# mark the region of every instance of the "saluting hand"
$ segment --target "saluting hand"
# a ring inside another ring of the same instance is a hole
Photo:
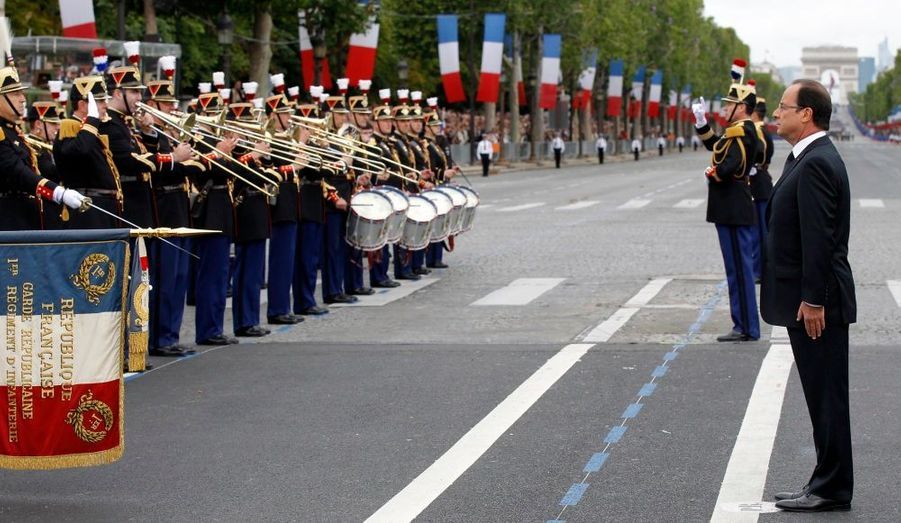
[[[820,337],[825,327],[825,307],[814,307],[804,302],[802,302],[798,310],[796,321],[803,321],[806,332],[814,340]]]
[[[92,93],[88,92],[87,116],[93,118],[100,118],[100,115],[97,103]]]
[[[706,115],[706,104],[704,98],[700,97],[698,103],[694,103],[691,107],[692,112],[695,117],[696,121],[696,127],[700,128],[707,124]]]

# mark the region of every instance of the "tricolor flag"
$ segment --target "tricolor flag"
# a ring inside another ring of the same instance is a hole
[[[631,94],[632,100],[628,112],[629,118],[634,118],[640,115],[641,104],[643,97],[645,74],[645,67],[640,65],[633,78]]]
[[[360,80],[372,78],[375,64],[379,32],[379,25],[376,21],[376,14],[371,14],[365,32],[351,35],[349,45],[347,64],[345,73],[350,82],[350,86],[356,86]],[[360,0],[361,7],[365,8],[370,4],[369,0]]]
[[[514,59],[514,72],[517,85],[517,89],[519,102],[519,106],[528,106],[527,96],[522,74],[522,58],[520,53],[517,53]]]
[[[96,465],[114,462],[122,456],[124,448],[124,388],[122,378],[126,294],[124,290],[128,280],[128,230],[98,230],[94,231],[36,231],[0,233],[0,286],[3,290],[3,304],[0,317],[5,333],[0,338],[0,374],[3,378],[0,392],[4,405],[0,421],[0,467],[19,469],[48,469]]]
[[[96,29],[94,12],[92,0],[59,0],[60,11],[64,37],[96,39],[98,37]]]
[[[480,79],[477,96],[477,101],[484,102],[496,103],[498,99],[500,78],[502,70],[504,29],[505,23],[505,14],[486,14]]]
[[[662,92],[662,77],[663,75],[662,70],[657,70],[652,77],[650,87],[648,109],[648,116],[651,118],[657,118],[660,114],[660,103]]]
[[[678,95],[674,89],[669,92],[669,98],[667,110],[667,120],[676,120],[677,100]]]
[[[613,60],[610,64],[608,85],[607,98],[607,116],[611,117],[620,116],[622,109],[623,81],[624,64],[623,60]]]
[[[466,99],[464,92],[460,73],[459,56],[458,25],[458,15],[437,15],[439,65],[447,103],[461,102]]]
[[[557,85],[560,74],[561,35],[557,34],[545,34],[543,37],[543,56],[541,64],[541,81],[540,90],[539,107],[543,109],[552,109],[556,106],[557,100]]]
[[[595,48],[586,51],[583,57],[583,69],[579,76],[580,95],[573,98],[574,107],[578,108],[581,107],[585,108],[589,107],[590,102],[596,75],[596,67],[598,50]]]

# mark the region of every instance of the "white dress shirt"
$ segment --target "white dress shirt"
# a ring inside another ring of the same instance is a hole
[[[814,141],[828,134],[824,131],[819,131],[801,140],[794,145],[792,149],[792,153],[794,156],[794,158],[798,158],[808,145]]]
[[[478,144],[477,150],[477,154],[481,155],[484,154],[493,155],[493,146],[491,142],[486,139],[482,139]]]

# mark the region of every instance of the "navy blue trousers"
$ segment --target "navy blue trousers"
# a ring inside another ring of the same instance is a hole
[[[296,246],[296,256],[293,280],[293,311],[298,314],[304,310],[317,305],[315,294],[317,274],[322,257],[323,239],[323,224],[314,222],[301,222],[298,228],[298,234]]]
[[[256,240],[236,244],[235,255],[235,265],[233,285],[233,326],[234,330],[256,326],[260,324],[260,297],[263,281],[263,269],[265,262],[265,240]]]
[[[195,339],[198,343],[209,338],[223,334],[224,313],[226,302],[226,290],[229,268],[229,258],[230,238],[221,235],[201,236],[195,239],[196,253],[200,259],[196,261],[196,273],[195,290],[196,296],[195,319],[196,324]]]
[[[347,261],[345,268],[344,279],[344,285],[345,293],[349,294],[355,290],[364,287],[363,255],[362,251],[347,244],[346,248],[348,252]]]
[[[271,237],[269,242],[268,281],[267,293],[268,297],[267,317],[291,314],[291,304],[290,293],[295,270],[295,260],[298,231],[298,226],[296,222],[278,222],[272,224]]]
[[[370,284],[385,282],[389,280],[388,272],[390,261],[390,251],[389,246],[385,245],[381,251],[381,258],[378,263],[374,263],[370,265]]]
[[[151,309],[150,348],[165,347],[178,344],[185,305],[189,276],[189,255],[159,240],[148,240],[150,253],[151,301]],[[168,240],[186,250],[190,249],[190,239],[173,237]]]
[[[717,224],[716,228],[726,271],[730,298],[730,307],[733,329],[756,339],[760,338],[760,329],[755,290],[752,254],[754,238],[757,233],[755,226],[734,226]]]
[[[412,269],[411,265],[412,257],[411,253],[404,248],[398,245],[394,245],[394,274],[395,278],[399,278],[403,276],[408,276],[412,274]]]
[[[343,293],[345,267],[347,262],[347,246],[344,238],[346,234],[345,227],[345,217],[343,213],[332,212],[326,214],[326,221],[324,235],[324,259],[322,265],[322,292],[323,298]]]
[[[430,244],[426,251],[426,262],[427,266],[434,266],[436,263],[443,262],[444,242],[436,242]]]
[[[766,209],[768,204],[768,200],[756,201],[755,205],[757,213],[757,224],[755,228],[756,232],[754,236],[753,256],[754,268],[754,273],[755,279],[760,279],[762,272],[762,260],[761,249],[764,248],[768,231],[766,220]]]
[[[428,250],[428,246],[426,249],[422,249],[417,251],[413,251],[412,255],[411,264],[410,264],[412,269],[421,269],[425,263],[426,251]]]

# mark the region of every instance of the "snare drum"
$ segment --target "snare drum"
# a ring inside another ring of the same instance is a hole
[[[463,211],[463,215],[460,232],[466,232],[472,229],[473,223],[475,216],[476,210],[479,205],[480,201],[478,194],[472,188],[465,186],[454,186],[466,195],[467,201]]]
[[[409,207],[407,210],[403,233],[398,242],[399,245],[411,251],[415,251],[425,249],[430,242],[431,230],[432,225],[436,218],[438,213],[436,206],[428,199],[419,195],[411,195],[409,198]]]
[[[347,225],[346,240],[348,244],[364,251],[371,251],[381,249],[386,243],[386,236],[388,220],[394,212],[391,200],[384,194],[374,191],[361,191],[352,197],[350,203],[350,210]]]
[[[450,214],[453,209],[453,202],[450,196],[442,192],[435,190],[421,192],[421,196],[430,200],[437,207],[437,216],[432,226],[430,242],[439,242],[444,240],[448,237],[450,222],[449,223]]]
[[[449,214],[448,223],[448,229],[449,235],[455,235],[461,233],[462,223],[464,217],[463,213],[467,202],[467,198],[465,193],[459,190],[456,186],[448,185],[444,185],[435,189],[451,197],[453,207]]]
[[[386,243],[392,244],[397,242],[403,234],[406,220],[406,214],[409,207],[409,198],[400,190],[391,186],[380,186],[373,189],[375,191],[385,195],[390,199],[393,206],[394,211],[392,215],[389,219],[386,235]]]

